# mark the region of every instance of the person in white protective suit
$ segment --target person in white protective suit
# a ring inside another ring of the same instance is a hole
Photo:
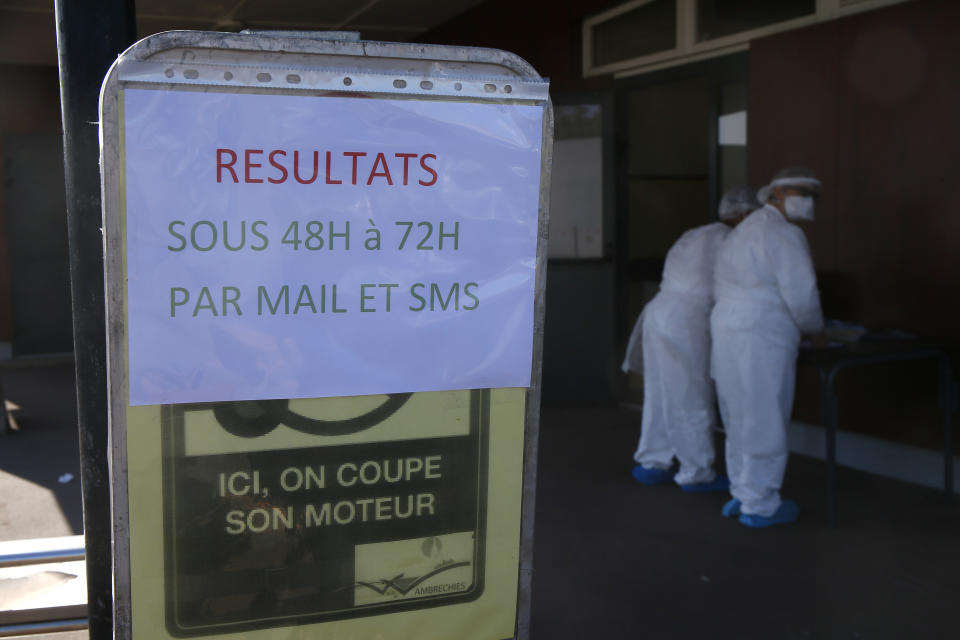
[[[718,207],[720,222],[699,227],[684,233],[667,254],[659,292],[647,305],[637,322],[630,340],[622,369],[642,372],[644,379],[644,399],[640,439],[634,457],[633,477],[642,484],[655,485],[673,481],[688,492],[725,491],[728,487],[727,477],[717,475],[713,467],[715,456],[712,432],[716,422],[715,395],[709,367],[710,347],[709,317],[713,302],[713,271],[718,249],[731,228],[758,205],[755,190],[743,187],[726,192]],[[679,469],[673,473],[674,457],[679,463]]]
[[[727,238],[719,252],[715,270],[715,304],[711,317],[712,345],[712,374],[716,382],[720,411],[726,433],[726,460],[732,498],[723,508],[723,516],[737,516],[746,526],[763,527],[791,522],[797,519],[799,508],[793,500],[782,501],[779,494],[788,458],[787,431],[793,403],[796,360],[802,334],[821,336],[823,321],[815,274],[808,244],[803,231],[792,222],[813,219],[814,199],[820,192],[820,183],[808,168],[787,168],[778,173],[768,185],[759,190],[758,197],[765,205],[748,216]]]

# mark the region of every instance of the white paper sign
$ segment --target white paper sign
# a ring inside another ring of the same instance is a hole
[[[278,398],[317,397],[530,385],[541,147],[542,107],[460,102],[212,93],[128,89],[124,93],[130,404],[135,405]]]

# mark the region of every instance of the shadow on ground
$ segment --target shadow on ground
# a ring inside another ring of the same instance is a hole
[[[6,398],[22,407],[15,414],[21,430],[0,435],[0,540],[82,534],[82,506],[78,433],[76,425],[76,407],[73,364],[62,364],[2,372],[3,390]],[[69,483],[60,483],[57,478],[69,473],[74,477]]]

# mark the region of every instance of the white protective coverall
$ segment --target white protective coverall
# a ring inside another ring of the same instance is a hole
[[[679,462],[679,470],[675,477],[676,484],[693,484],[713,481],[715,475],[713,464],[715,456],[711,430],[715,424],[715,394],[710,375],[710,311],[713,304],[713,272],[718,249],[731,229],[725,223],[713,223],[684,233],[667,254],[659,293],[646,306],[633,331],[623,368],[637,370],[641,362],[644,379],[644,398],[640,441],[633,460],[648,468],[669,469],[675,456]]]
[[[779,493],[788,457],[787,431],[793,403],[796,361],[801,334],[815,334],[823,329],[823,321],[813,264],[807,241],[801,229],[787,221],[778,209],[768,204],[752,213],[731,232],[720,250],[715,269],[715,303],[711,318],[712,340],[712,373],[716,382],[721,416],[726,430],[726,456],[731,494],[741,502],[741,513],[771,517],[781,504]]]

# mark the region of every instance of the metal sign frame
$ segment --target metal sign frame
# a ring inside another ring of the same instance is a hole
[[[529,638],[535,492],[543,337],[548,217],[554,117],[546,83],[526,61],[506,51],[479,48],[359,41],[354,34],[330,32],[284,32],[230,33],[175,31],[154,35],[138,42],[117,59],[104,80],[100,101],[100,129],[106,293],[111,498],[112,518],[115,638],[122,640],[132,636],[132,614],[126,418],[128,381],[126,307],[126,286],[123,260],[124,170],[122,166],[120,92],[127,87],[141,87],[283,95],[343,95],[532,104],[544,106],[536,262],[531,386],[526,390],[518,601],[515,629],[517,640]]]

